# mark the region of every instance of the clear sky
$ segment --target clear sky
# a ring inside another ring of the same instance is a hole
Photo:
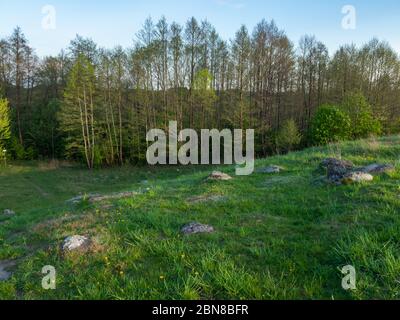
[[[183,23],[191,16],[210,21],[224,39],[231,39],[241,24],[247,25],[250,30],[262,19],[275,20],[280,29],[284,29],[291,40],[297,43],[303,34],[312,34],[327,45],[331,53],[341,44],[353,42],[359,46],[375,36],[387,41],[400,53],[400,0],[394,0],[44,0],[0,0],[0,38],[9,35],[18,24],[40,56],[58,53],[61,49],[66,47],[76,34],[91,38],[103,47],[112,47],[119,44],[125,47],[131,46],[134,37],[146,18],[151,15],[155,21],[164,14],[168,20]],[[342,7],[349,4],[356,8],[356,30],[346,30],[342,28]],[[42,28],[43,13],[42,8],[47,5],[53,5],[56,11],[56,28],[48,30]]]

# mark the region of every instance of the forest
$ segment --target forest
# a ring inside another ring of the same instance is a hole
[[[38,57],[20,28],[16,27],[12,34],[0,40],[0,157],[21,160],[46,159],[65,159],[83,162],[88,168],[145,163],[147,145],[146,134],[152,128],[166,129],[170,120],[177,121],[179,129],[231,128],[254,129],[256,154],[260,157],[338,140],[361,138],[371,135],[384,135],[400,132],[400,58],[385,40],[374,39],[360,47],[347,43],[331,54],[325,45],[313,36],[306,35],[296,44],[272,21],[261,20],[252,31],[243,25],[229,41],[222,39],[215,28],[207,21],[199,21],[192,17],[183,25],[161,18],[158,22],[148,18],[134,38],[132,47],[107,49],[99,47],[92,39],[78,36],[56,56]]]

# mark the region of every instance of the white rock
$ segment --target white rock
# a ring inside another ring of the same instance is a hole
[[[342,178],[342,183],[347,184],[356,183],[369,182],[373,181],[374,177],[370,174],[363,172],[352,172],[344,176],[343,180]]]
[[[5,209],[3,212],[4,215],[9,216],[15,215],[15,212],[9,209]]]
[[[62,245],[63,252],[64,251],[68,252],[76,250],[87,249],[91,243],[88,237],[78,235],[74,235],[69,237],[65,239]]]
[[[379,174],[382,173],[391,172],[395,170],[395,167],[391,165],[387,164],[372,164],[370,165],[365,167],[360,170],[363,172],[372,174],[373,173]]]
[[[225,181],[230,180],[233,178],[227,174],[218,171],[214,171],[209,177],[210,180],[220,180]]]
[[[214,228],[211,226],[202,224],[195,222],[193,222],[183,227],[181,231],[182,231],[182,233],[186,235],[202,233],[210,233],[214,232]]]

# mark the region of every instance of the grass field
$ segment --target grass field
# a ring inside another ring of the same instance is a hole
[[[312,149],[257,161],[257,168],[272,164],[284,167],[284,172],[272,175],[256,173],[250,176],[236,177],[230,181],[206,181],[214,167],[177,167],[104,169],[91,172],[81,168],[66,167],[42,163],[12,163],[9,167],[0,169],[0,213],[5,209],[11,209],[17,213],[10,217],[0,215],[0,260],[14,260],[13,277],[0,283],[0,299],[355,299],[400,299],[400,137],[390,137],[379,140],[368,140]],[[319,178],[325,173],[319,166],[321,160],[330,156],[341,157],[362,165],[378,162],[396,165],[396,172],[376,177],[373,182],[358,185],[340,186],[329,185]],[[121,191],[138,191],[138,196],[92,205],[85,200],[75,206],[65,201],[77,195],[94,192],[104,194]],[[95,239],[96,246],[90,253],[63,255],[59,246],[66,237],[75,234],[85,235]],[[215,233],[187,236],[180,233],[182,226],[193,221],[215,226]],[[341,267],[351,264],[357,270],[357,290],[343,291]],[[57,289],[42,290],[42,268],[45,264],[55,266],[57,273]],[[218,169],[234,176],[234,167],[219,167]]]

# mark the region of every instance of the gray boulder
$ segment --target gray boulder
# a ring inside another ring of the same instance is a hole
[[[365,173],[374,174],[379,174],[391,172],[395,171],[395,167],[391,165],[387,164],[379,164],[375,163],[377,164],[372,164],[362,168],[359,170]]]
[[[322,161],[320,165],[322,167],[327,169],[327,175],[328,181],[332,182],[333,183],[340,184],[345,175],[349,173],[354,168],[354,164],[350,161],[333,158],[327,158]]]
[[[348,169],[349,170],[353,168],[354,166],[354,164],[350,161],[340,159],[332,158],[327,158],[323,160],[320,165],[325,168],[338,166],[339,167],[344,167]]]
[[[327,171],[327,176],[328,180],[334,183],[338,183],[339,182],[343,179],[345,175],[349,173],[349,170],[347,166],[337,164],[337,165],[332,164],[328,166]]]
[[[211,226],[202,224],[195,222],[193,222],[189,224],[184,226],[181,231],[183,234],[187,235],[203,233],[210,233],[214,232],[214,228]]]
[[[279,173],[284,170],[282,167],[274,165],[268,167],[259,169],[257,172],[262,173],[270,174]]]

